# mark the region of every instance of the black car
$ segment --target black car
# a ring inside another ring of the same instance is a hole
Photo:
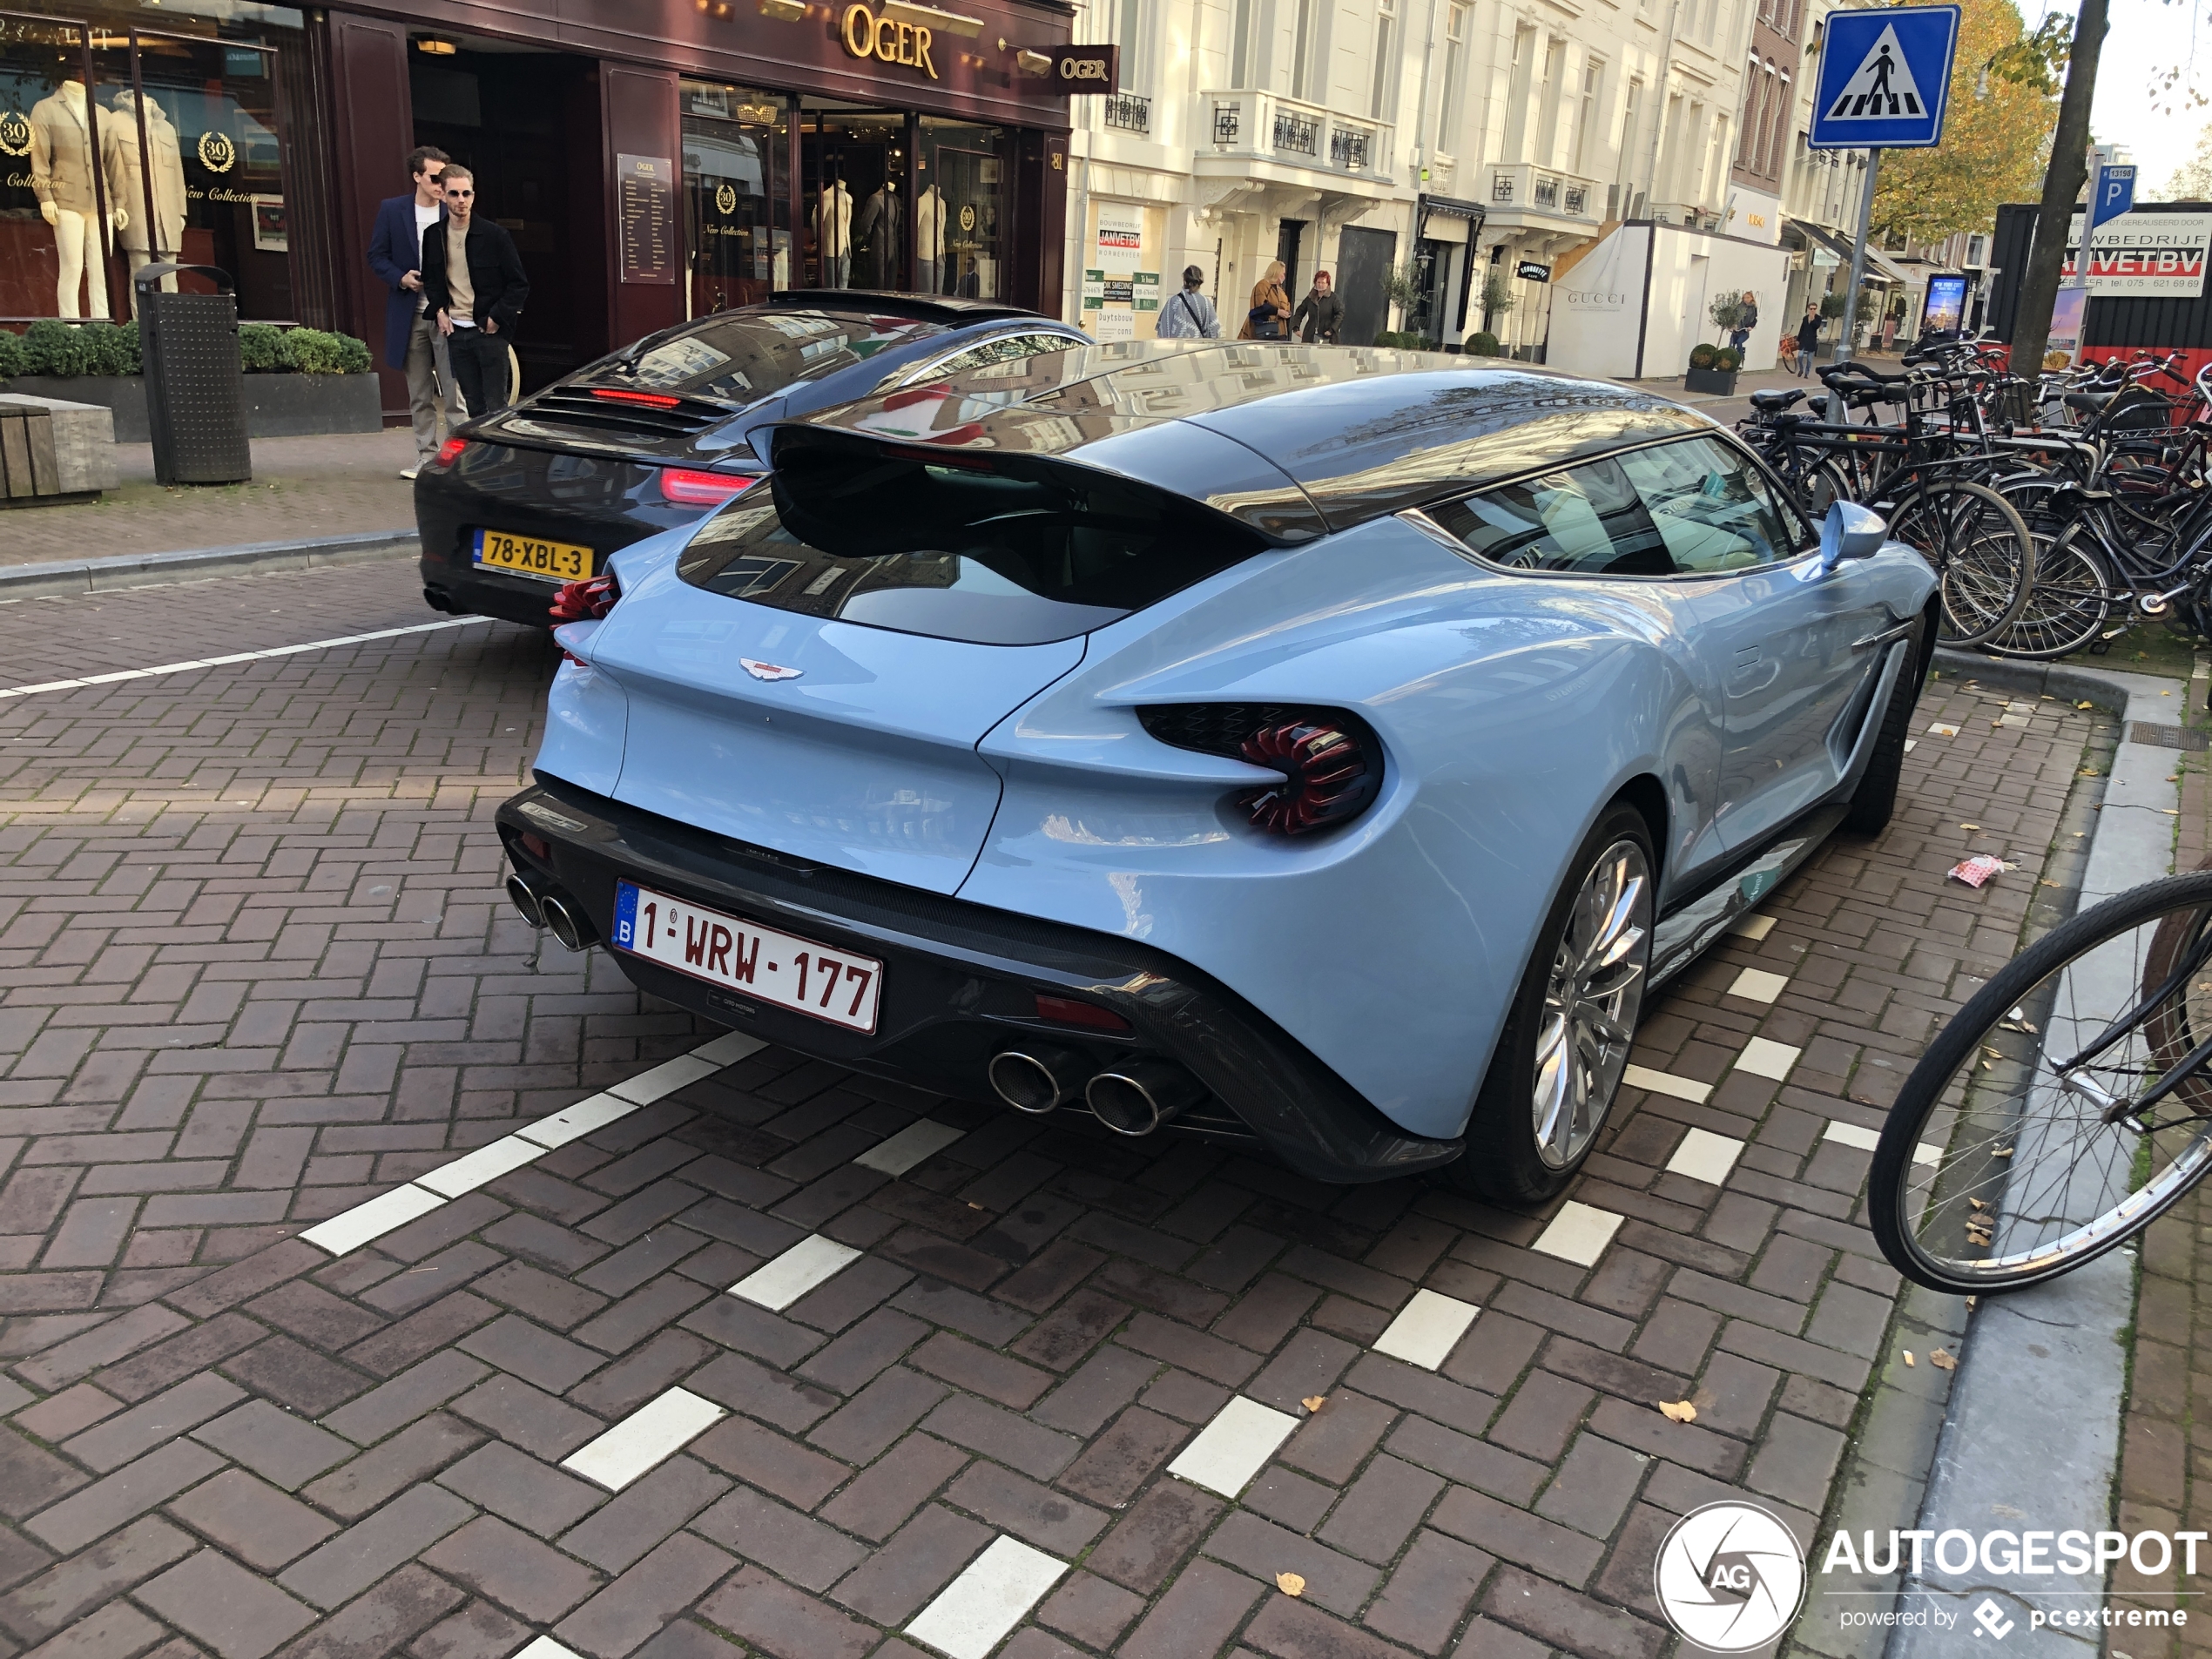
[[[415,488],[425,599],[435,610],[546,625],[554,586],[598,574],[611,552],[664,530],[686,524],[751,486],[767,469],[749,439],[761,427],[859,398],[927,383],[968,368],[1088,343],[1081,329],[996,301],[838,290],[774,293],[765,303],[716,314],[665,330],[570,375],[510,408],[465,426],[419,471]]]

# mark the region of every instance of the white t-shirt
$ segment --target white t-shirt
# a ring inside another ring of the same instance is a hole
[[[439,206],[424,206],[418,202],[413,206],[416,228],[417,254],[414,267],[419,272],[421,266],[424,233],[429,226],[438,222],[442,210]],[[427,309],[427,299],[418,300],[418,314],[422,314]]]

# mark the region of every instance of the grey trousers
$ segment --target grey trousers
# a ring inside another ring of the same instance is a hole
[[[440,442],[439,417],[442,411],[448,431],[466,418],[450,363],[446,342],[432,317],[418,314],[411,329],[405,368],[415,439],[419,458],[427,460],[435,453]]]

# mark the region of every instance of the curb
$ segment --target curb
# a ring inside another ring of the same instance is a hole
[[[1966,1332],[1917,1523],[1930,1537],[1956,1529],[1978,1539],[2000,1516],[2012,1525],[2094,1533],[2111,1524],[2129,1350],[2123,1335],[2136,1318],[2132,1251],[2114,1251],[2054,1282],[1989,1301],[1965,1322]],[[1935,665],[1961,679],[2091,703],[2118,713],[2123,723],[2101,808],[2095,813],[2076,913],[2129,887],[2171,871],[2175,748],[2132,739],[2140,727],[2182,725],[2195,680],[2178,683],[2133,673],[1992,659],[1966,651],[1938,650]],[[1931,1561],[1899,1583],[1898,1609],[1910,1595],[1947,1608],[1953,1623],[1896,1627],[1887,1644],[1888,1659],[1970,1659],[1992,1647],[1974,1614],[1986,1605],[1992,1631],[2029,1656],[2093,1659],[2098,1637],[2030,1627],[2029,1615],[2107,1593],[2103,1574],[2043,1581],[2056,1587],[2029,1591],[1970,1565],[1963,1573],[1945,1572]]]
[[[176,582],[202,573],[282,570],[360,563],[418,553],[418,532],[408,529],[279,542],[0,567],[0,602],[32,597],[83,594]]]

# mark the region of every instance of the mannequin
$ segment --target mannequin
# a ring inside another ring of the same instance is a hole
[[[109,200],[125,212],[135,204],[140,212],[127,220],[118,216],[119,239],[133,273],[153,259],[173,260],[179,258],[185,215],[186,191],[177,131],[159,105],[151,96],[143,101],[147,160],[150,164],[154,219],[151,226],[144,221],[145,182],[142,179],[138,120],[138,106],[127,88],[115,95],[111,117],[101,124],[103,159]],[[164,292],[177,292],[173,275],[161,281]]]
[[[54,229],[59,261],[56,315],[71,319],[84,314],[79,308],[80,287],[89,286],[91,314],[105,318],[109,313],[105,264],[105,238],[98,225],[93,172],[92,124],[98,117],[89,110],[84,84],[73,79],[31,108],[31,180],[44,220]],[[128,211],[111,200],[110,222],[119,230],[128,220]]]
[[[897,198],[895,182],[887,180],[863,205],[858,222],[853,227],[853,243],[862,254],[861,273],[865,287],[887,291],[899,287],[900,234],[902,205]]]
[[[841,179],[822,188],[815,213],[815,228],[824,287],[841,289],[847,287],[852,240],[853,201],[849,192]]]
[[[923,293],[941,293],[941,262],[943,253],[948,208],[939,187],[933,184],[922,192],[916,204],[914,236],[917,266],[917,289]]]

